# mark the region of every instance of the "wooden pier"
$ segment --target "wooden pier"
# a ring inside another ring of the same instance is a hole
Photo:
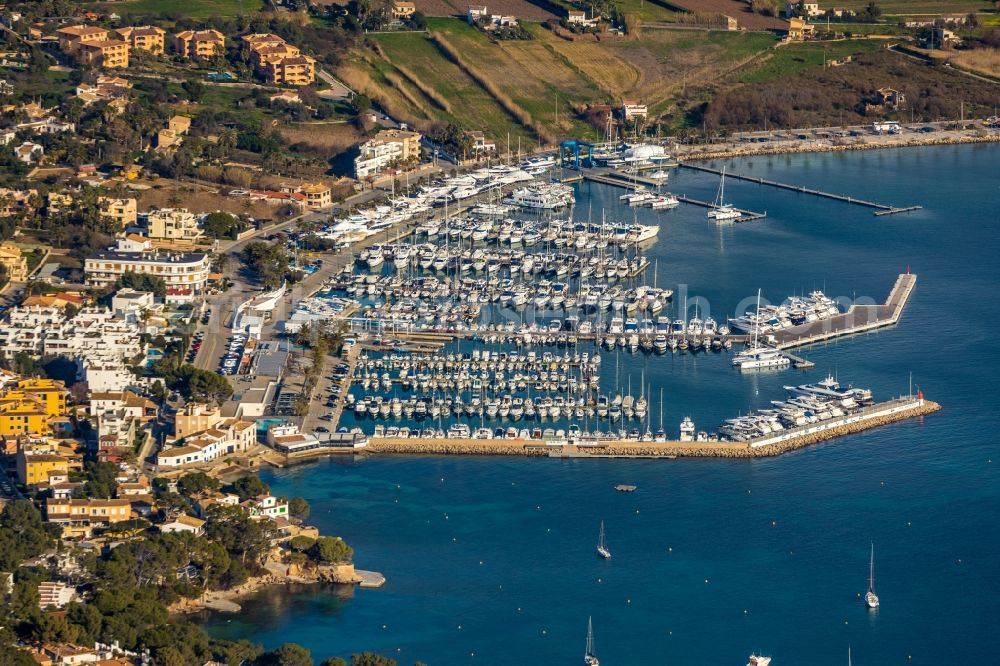
[[[850,196],[827,192],[799,185],[791,184],[758,177],[726,172],[725,177],[745,181],[787,190],[821,197],[875,209],[874,215],[882,216],[919,210],[923,206],[913,205],[899,207],[856,198]],[[722,171],[714,168],[687,163],[679,163],[681,167],[722,176]]]
[[[866,332],[897,324],[917,281],[917,274],[905,273],[899,275],[885,303],[881,305],[852,305],[847,312],[824,320],[780,330],[772,333],[778,348],[785,350]]]

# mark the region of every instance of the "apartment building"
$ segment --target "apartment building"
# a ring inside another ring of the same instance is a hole
[[[377,174],[392,166],[404,163],[414,159],[419,159],[420,151],[421,134],[417,132],[393,129],[379,131],[372,139],[360,145],[360,154],[355,160],[355,172],[356,178],[361,179]]]
[[[301,50],[276,35],[256,33],[244,36],[243,40],[249,47],[251,54],[251,62],[255,69],[271,83],[296,86],[309,85],[315,81],[315,59],[301,54]]]
[[[245,452],[256,444],[256,423],[234,419],[225,419],[207,430],[190,435],[181,445],[163,449],[157,456],[157,466],[162,467],[174,467],[183,465],[210,462],[223,456]]]
[[[224,420],[218,406],[201,403],[189,402],[175,414],[175,438],[179,440],[199,432],[209,430]]]
[[[108,30],[92,26],[77,25],[63,28],[56,31],[56,35],[60,50],[65,53],[70,54],[76,53],[83,44],[101,42],[108,40],[109,35]]]
[[[135,198],[122,198],[100,197],[99,200],[101,217],[107,220],[116,222],[123,231],[128,225],[135,225],[137,221],[137,203]]]
[[[50,476],[66,476],[69,471],[69,460],[63,456],[45,453],[34,453],[29,449],[21,447],[16,456],[16,463],[18,479],[21,484],[28,486],[35,486],[50,482]]]
[[[26,280],[28,275],[27,261],[20,249],[12,243],[4,242],[0,244],[0,264],[5,270],[8,279],[13,282],[22,282]]]
[[[164,53],[164,43],[165,31],[159,27],[151,26],[136,26],[116,29],[115,32],[118,38],[128,43],[132,49],[146,51],[155,55],[159,55]]]
[[[127,68],[129,64],[129,45],[126,41],[110,39],[101,41],[90,41],[82,43],[76,53],[81,65],[108,68]]]
[[[131,502],[126,499],[65,499],[47,498],[46,503],[46,517],[48,522],[87,527],[94,525],[106,525],[127,520],[131,517]]]
[[[120,238],[115,249],[96,253],[85,260],[84,271],[86,283],[91,286],[102,287],[112,285],[127,272],[143,273],[162,278],[167,284],[166,302],[189,302],[204,291],[208,278],[210,266],[207,253],[172,253],[153,251],[149,239],[126,237]]]
[[[173,241],[184,241],[193,242],[201,238],[204,233],[198,224],[198,220],[194,214],[185,209],[171,209],[167,208],[149,212],[147,219],[147,233],[149,238]]]
[[[298,202],[302,207],[314,210],[328,208],[333,205],[331,188],[327,185],[319,182],[315,183],[291,184],[282,184],[279,189],[280,194],[301,195],[302,199]]]
[[[175,50],[179,55],[192,59],[205,59],[224,54],[225,40],[224,36],[220,31],[210,29],[195,31],[189,30],[174,34],[174,42]]]

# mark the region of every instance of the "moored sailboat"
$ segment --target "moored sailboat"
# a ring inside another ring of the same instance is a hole
[[[611,559],[612,555],[606,545],[605,538],[604,522],[601,521],[599,534],[599,538],[596,551],[603,559]]]
[[[874,546],[872,542],[871,551],[869,573],[869,583],[868,590],[865,596],[865,601],[867,606],[872,609],[878,608],[880,604],[879,598],[874,591]]]
[[[592,626],[592,618],[588,617],[588,627],[585,651],[584,662],[584,666],[599,666],[599,661],[595,654],[593,633]]]

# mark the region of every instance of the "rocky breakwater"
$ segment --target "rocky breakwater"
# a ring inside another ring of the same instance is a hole
[[[544,456],[548,455],[543,442],[535,440],[523,440],[519,439],[501,440],[451,439],[409,438],[378,438],[372,437],[364,451],[369,453],[390,454],[416,454],[522,456]]]
[[[782,453],[828,440],[853,434],[908,419],[922,416],[936,412],[941,409],[941,405],[932,401],[924,400],[922,404],[910,409],[891,414],[873,417],[866,420],[834,427],[824,431],[805,435],[782,442],[759,447],[751,451],[755,457],[762,457],[778,455]]]
[[[869,137],[873,140],[836,143],[823,141],[804,141],[800,143],[750,144],[720,144],[680,149],[678,158],[689,161],[807,153],[853,151],[908,147],[1000,142],[1000,133],[962,133],[952,132],[937,136],[925,134],[903,137],[895,136],[883,138]]]
[[[890,414],[880,415],[814,432],[792,437],[783,441],[756,447],[744,442],[665,442],[611,441],[597,445],[578,446],[572,442],[559,445],[536,440],[423,439],[419,438],[370,438],[366,452],[392,454],[485,455],[508,456],[549,456],[583,458],[589,457],[654,458],[750,458],[774,456],[810,445],[935,412],[941,409],[940,404],[925,399],[922,404]]]

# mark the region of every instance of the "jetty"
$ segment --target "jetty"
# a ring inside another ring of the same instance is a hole
[[[913,211],[921,209],[921,205],[911,205],[899,207],[815,189],[800,185],[791,184],[755,176],[726,172],[725,176],[729,178],[811,195],[875,209],[874,215],[881,216]],[[723,171],[714,168],[685,162],[680,162],[680,167],[721,176]]]
[[[824,320],[778,330],[771,333],[777,348],[785,350],[866,332],[897,324],[917,282],[917,275],[908,272],[899,275],[885,303],[881,305],[852,305],[846,312]]]
[[[649,186],[656,187],[662,184],[659,181],[631,174],[626,174],[615,171],[609,170],[605,171],[593,171],[583,174],[581,178],[590,181],[631,190],[635,190]],[[747,222],[766,218],[767,213],[734,208],[741,213],[741,217],[733,220],[733,222]],[[710,209],[717,207],[713,203],[675,194],[676,199],[683,203],[694,205]],[[701,169],[703,167],[692,167]]]
[[[365,452],[373,454],[389,454],[474,455],[580,458],[670,459],[686,457],[717,458],[750,458],[774,456],[806,446],[936,412],[941,409],[940,405],[919,395],[905,396],[869,406],[838,418],[785,430],[779,433],[747,441],[643,441],[636,439],[547,439],[404,438],[371,437]]]

